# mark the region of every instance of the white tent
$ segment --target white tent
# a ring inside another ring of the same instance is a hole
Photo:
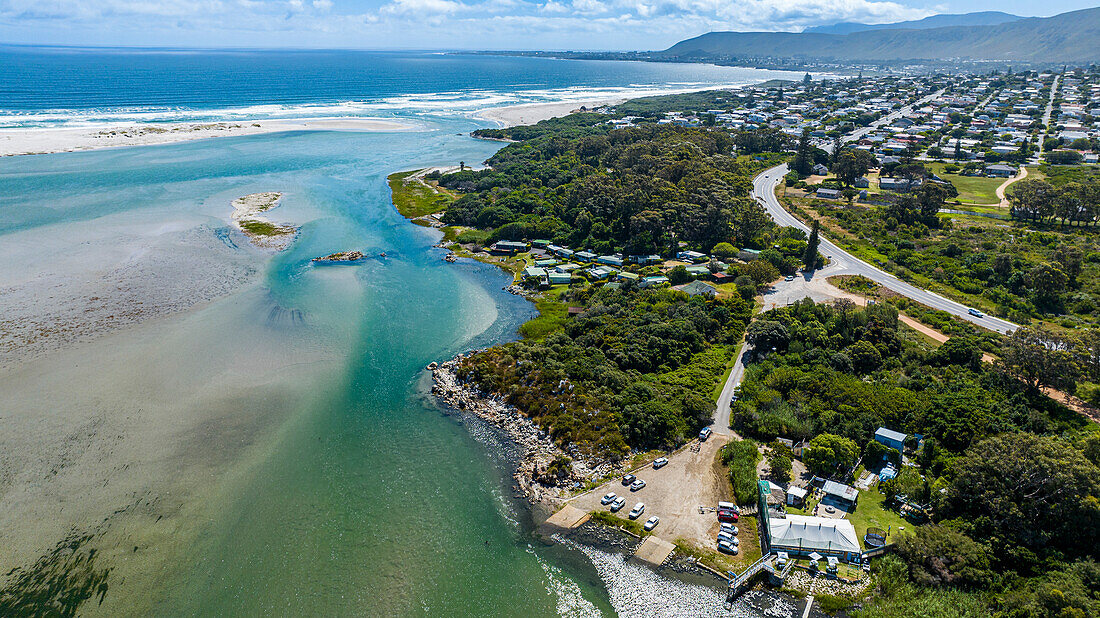
[[[861,550],[854,527],[848,519],[839,519],[793,515],[789,515],[785,518],[769,518],[769,532],[770,544],[773,550],[783,550],[802,553],[809,552],[819,552],[832,555],[859,554]]]

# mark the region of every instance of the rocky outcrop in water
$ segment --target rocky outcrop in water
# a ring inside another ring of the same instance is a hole
[[[365,258],[364,254],[361,251],[355,250],[350,251],[334,253],[327,256],[313,258],[311,262],[322,263],[347,263],[359,261]]]

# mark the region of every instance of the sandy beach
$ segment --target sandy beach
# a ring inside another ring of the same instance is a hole
[[[7,156],[79,151],[103,148],[162,144],[218,137],[237,136],[290,131],[408,131],[420,129],[415,124],[380,118],[333,117],[327,118],[287,119],[201,123],[133,124],[125,126],[88,128],[26,129],[0,129],[0,156]]]
[[[486,109],[478,112],[475,117],[497,123],[503,127],[532,124],[548,119],[568,115],[583,106],[589,109],[594,109],[606,105],[614,105],[626,99],[613,99],[526,104]]]

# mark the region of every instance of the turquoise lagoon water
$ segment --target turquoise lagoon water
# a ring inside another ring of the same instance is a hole
[[[490,265],[443,262],[437,232],[409,224],[393,210],[385,177],[390,172],[443,163],[483,161],[501,145],[467,137],[479,124],[463,114],[486,101],[533,101],[555,96],[769,79],[774,73],[706,67],[474,58],[466,61],[414,54],[368,56],[386,78],[370,82],[368,68],[358,66],[345,84],[314,79],[315,93],[283,86],[276,61],[259,64],[251,56],[153,55],[3,50],[9,69],[2,108],[9,126],[68,125],[117,119],[199,119],[254,116],[312,108],[328,116],[332,104],[356,99],[364,109],[423,122],[423,131],[395,133],[301,132],[216,139],[170,145],[0,159],[0,264],[17,284],[20,268],[63,276],[70,265],[36,249],[62,243],[95,258],[122,247],[137,257],[154,247],[172,260],[190,260],[181,248],[201,247],[208,259],[193,274],[196,286],[217,273],[215,258],[252,264],[258,274],[247,283],[196,307],[89,344],[99,365],[63,349],[23,370],[79,376],[80,380],[0,373],[8,405],[52,406],[43,391],[71,406],[91,405],[92,391],[117,399],[112,405],[167,409],[166,417],[217,410],[219,422],[202,426],[202,439],[186,435],[172,474],[198,478],[181,506],[163,555],[148,557],[159,571],[142,580],[143,552],[106,551],[130,577],[115,581],[102,612],[162,615],[380,615],[509,616],[606,615],[614,612],[605,583],[585,555],[559,545],[544,545],[531,536],[526,513],[511,502],[509,472],[491,435],[473,435],[454,418],[442,415],[427,392],[426,363],[516,337],[517,326],[534,314],[531,304],[500,290],[511,278]],[[231,199],[258,191],[284,191],[283,203],[270,218],[302,225],[300,236],[287,251],[271,256],[249,251],[243,238],[227,231]],[[309,258],[351,248],[388,255],[353,266],[314,267]],[[106,87],[152,71],[180,73],[180,81],[122,90]],[[334,57],[293,57],[292,72],[328,75]],[[236,60],[251,70],[226,95],[216,87]],[[176,243],[162,246],[140,234],[163,224]],[[157,288],[156,271],[140,282],[142,257],[133,258],[139,283]],[[158,491],[172,486],[155,475],[142,482]],[[441,75],[442,87],[423,86],[429,75]],[[207,86],[187,88],[205,70]]]

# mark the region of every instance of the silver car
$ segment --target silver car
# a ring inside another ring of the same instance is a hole
[[[601,500],[601,505],[607,505],[613,502],[618,496],[613,492],[612,492],[605,495]]]

